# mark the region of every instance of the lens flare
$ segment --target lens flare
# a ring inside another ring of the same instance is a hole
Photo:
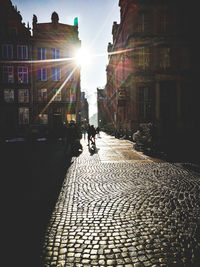
[[[85,48],[80,48],[77,52],[77,53],[75,57],[76,64],[80,66],[86,66],[90,64],[91,60],[91,55],[87,49]]]

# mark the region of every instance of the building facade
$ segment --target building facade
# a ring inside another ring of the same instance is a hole
[[[97,115],[97,119],[98,125],[100,128],[100,129],[104,129],[105,126],[107,121],[107,115],[106,111],[107,107],[107,100],[105,92],[105,89],[103,88],[97,88],[97,111],[98,111]]]
[[[80,99],[80,67],[75,61],[75,56],[81,45],[78,35],[78,19],[74,18],[74,25],[68,25],[59,23],[59,18],[56,12],[52,13],[51,23],[38,23],[35,15],[33,16],[32,35],[28,24],[26,27],[22,21],[22,17],[17,9],[10,0],[1,0],[0,19],[0,121],[1,137],[11,137],[24,136],[29,132],[29,127],[33,124],[42,124],[51,129],[58,125],[72,121],[79,123],[81,118],[80,113],[81,106]]]
[[[31,67],[29,63],[27,63],[31,58],[31,37],[30,28],[23,23],[22,22],[22,17],[16,7],[13,6],[10,0],[1,0],[0,19],[0,69],[1,73],[0,78],[0,122],[1,136],[10,137],[20,135],[25,133],[28,126],[31,121],[32,113],[32,98],[31,75]]]
[[[153,0],[149,1],[139,0],[119,0],[120,12],[120,24],[114,22],[112,30],[113,42],[108,44],[109,62],[107,66],[107,82],[106,86],[108,121],[108,125],[112,125],[113,131],[120,130],[133,133],[141,124],[150,122],[155,125],[157,137],[164,140],[171,140],[172,135],[178,137],[191,131],[191,129],[197,129],[199,122],[198,115],[199,111],[197,102],[198,96],[198,83],[197,78],[199,71],[197,58],[199,58],[198,44],[196,32],[197,26],[195,19],[195,5],[188,6],[187,1],[167,1]]]
[[[86,97],[85,92],[81,92],[81,101],[80,99],[81,105],[81,126],[85,128],[86,128],[89,122],[89,109],[88,102]]]
[[[38,123],[48,124],[51,128],[58,124],[69,122],[72,120],[76,122],[80,122],[80,67],[77,66],[73,59],[77,51],[80,47],[81,43],[78,37],[78,24],[72,25],[74,26],[59,23],[59,18],[57,13],[53,11],[50,23],[38,23],[35,14],[33,17],[33,88],[34,93],[33,97],[34,111],[34,121]]]

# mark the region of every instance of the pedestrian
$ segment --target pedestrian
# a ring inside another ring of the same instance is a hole
[[[96,131],[94,127],[94,125],[90,125],[89,124],[87,133],[88,135],[88,145],[90,148],[90,142],[93,144],[95,144],[95,139]]]
[[[95,146],[95,142],[96,130],[94,126],[95,125],[91,125],[91,131],[92,139],[91,137],[92,141],[92,145],[93,143]]]
[[[91,132],[91,127],[89,123],[88,125],[87,133],[88,141],[88,146],[90,146],[91,136],[92,135]]]

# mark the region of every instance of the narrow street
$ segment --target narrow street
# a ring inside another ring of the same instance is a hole
[[[83,151],[79,157],[72,158],[72,163],[67,172],[56,204],[48,225],[43,246],[42,259],[42,266],[124,266],[128,267],[153,266],[199,266],[200,258],[200,172],[186,168],[180,163],[170,163],[157,159],[148,157],[133,149],[133,144],[126,140],[120,140],[101,132],[96,141],[96,151],[92,156],[89,151],[86,140],[82,139]]]

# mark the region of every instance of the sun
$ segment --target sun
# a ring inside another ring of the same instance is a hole
[[[87,49],[85,48],[80,48],[77,52],[75,57],[75,61],[77,65],[84,66],[86,66],[90,64],[91,60],[91,55]]]

